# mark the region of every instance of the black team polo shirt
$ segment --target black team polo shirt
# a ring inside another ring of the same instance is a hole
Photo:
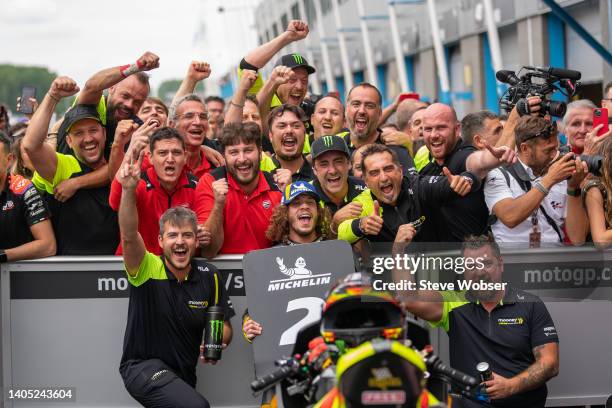
[[[128,280],[131,284],[128,314],[120,371],[127,385],[136,378],[130,378],[130,365],[146,360],[159,359],[172,369],[175,374],[193,387],[196,385],[196,368],[206,322],[206,312],[209,306],[216,304],[223,307],[226,321],[236,314],[225,290],[219,271],[212,265],[200,260],[193,259],[191,270],[184,281],[179,281],[166,266],[162,258],[147,252],[135,277],[128,275]]]
[[[511,378],[524,371],[536,361],[532,351],[535,347],[559,341],[553,321],[543,302],[536,296],[508,287],[502,301],[489,314],[484,308],[469,292],[441,292],[444,302],[442,318],[432,325],[444,328],[449,337],[450,351],[450,364],[454,368],[478,378],[476,366],[480,361],[489,363],[491,370],[507,378]],[[534,389],[505,399],[493,401],[493,407],[523,408],[544,407],[547,395],[546,384]],[[469,403],[460,406],[472,407]]]

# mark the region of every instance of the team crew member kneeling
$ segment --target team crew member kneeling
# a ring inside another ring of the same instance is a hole
[[[140,181],[140,173],[143,151],[135,161],[133,154],[129,151],[117,177],[123,189],[119,212],[119,220],[124,262],[131,288],[123,354],[119,370],[127,390],[133,398],[146,407],[209,407],[208,401],[195,390],[196,380],[196,366],[201,347],[203,331],[206,323],[206,310],[211,305],[218,305],[224,308],[223,345],[229,344],[232,337],[232,328],[229,320],[235,313],[221,282],[218,270],[206,262],[193,259],[197,245],[197,219],[194,212],[184,207],[169,208],[160,218],[159,243],[164,253],[160,258],[147,251],[143,240],[138,230],[138,215],[135,190]]]

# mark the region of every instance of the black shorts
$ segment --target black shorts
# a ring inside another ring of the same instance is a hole
[[[158,359],[136,361],[132,360],[122,364],[120,370],[126,389],[132,397],[145,407],[156,408],[210,408],[209,402],[189,384],[179,377],[162,361]]]

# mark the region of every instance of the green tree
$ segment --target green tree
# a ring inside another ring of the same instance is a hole
[[[182,80],[178,79],[173,79],[169,80],[166,80],[161,83],[158,89],[157,95],[161,99],[168,105],[170,104],[173,98],[180,86]],[[203,94],[205,89],[203,82],[199,82],[196,87],[195,92],[201,95]]]
[[[17,98],[21,95],[22,86],[32,86],[36,88],[36,99],[40,102],[49,89],[52,82],[57,76],[56,72],[49,71],[46,67],[23,66],[5,64],[0,66],[0,102],[8,106],[11,111],[15,111]],[[55,111],[61,115],[67,110],[71,101],[66,100],[62,100]]]
[[[176,79],[172,79],[170,80],[166,80],[161,83],[158,89],[158,97],[163,100],[166,104],[170,104],[176,92],[179,88],[182,80]]]

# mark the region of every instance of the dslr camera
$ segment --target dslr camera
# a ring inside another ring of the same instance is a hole
[[[564,102],[551,100],[552,92],[559,91],[568,98],[576,93],[581,75],[579,71],[549,67],[523,66],[517,75],[514,71],[506,70],[501,70],[496,73],[497,81],[511,85],[500,100],[500,110],[508,114],[515,107],[521,116],[530,114],[530,108],[527,98],[533,96],[538,96],[542,100],[539,113],[542,117],[548,114],[552,116],[561,117],[565,114],[567,106]]]
[[[588,171],[595,176],[601,177],[601,171],[604,157],[600,155],[586,155],[582,154],[575,157],[587,163]],[[572,154],[570,146],[565,145],[559,148],[559,154],[557,160],[566,155],[567,154]]]

